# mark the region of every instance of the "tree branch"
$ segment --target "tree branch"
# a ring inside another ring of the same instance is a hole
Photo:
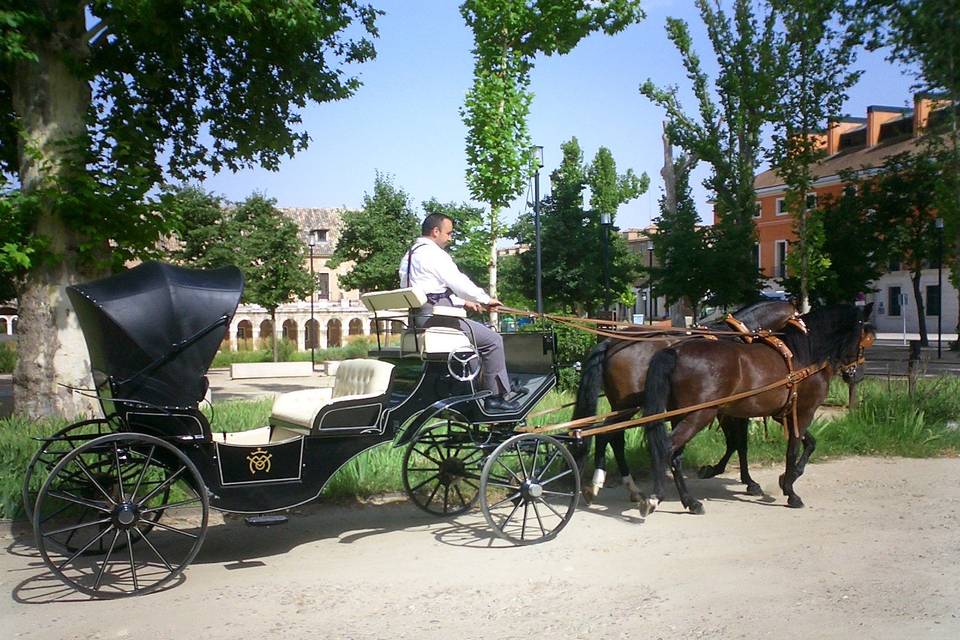
[[[105,33],[110,25],[110,21],[107,19],[103,19],[84,34],[84,38],[88,43],[89,45],[94,46],[99,38]]]

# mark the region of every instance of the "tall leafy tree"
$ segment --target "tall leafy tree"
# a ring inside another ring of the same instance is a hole
[[[243,301],[263,307],[270,315],[274,333],[272,342],[274,361],[278,360],[276,310],[281,304],[308,297],[314,289],[309,273],[304,266],[307,261],[306,249],[298,225],[276,208],[274,200],[255,194],[236,206],[230,215],[229,226],[230,244],[239,248],[232,262],[242,270],[244,278]]]
[[[522,192],[531,164],[527,118],[532,98],[529,88],[530,76],[537,55],[564,54],[573,49],[582,38],[596,31],[613,35],[644,17],[639,0],[609,0],[588,3],[580,0],[467,0],[461,6],[461,12],[474,37],[474,81],[467,94],[461,115],[468,130],[466,144],[468,167],[466,177],[472,198],[490,206],[487,224],[490,236],[489,257],[489,287],[491,295],[497,296],[497,264],[496,241],[502,235],[501,210]]]
[[[619,206],[645,192],[649,184],[647,175],[637,176],[631,170],[619,175],[612,155],[606,147],[600,149],[589,166],[584,163],[582,149],[575,137],[561,146],[563,157],[561,164],[551,175],[552,193],[541,205],[542,276],[545,308],[549,310],[573,310],[577,312],[593,312],[604,304],[607,294],[601,285],[604,278],[602,257],[604,238],[600,213],[609,213],[613,222]],[[608,255],[608,296],[615,300],[629,296],[640,269],[640,259],[629,250],[625,241],[613,228],[609,236]],[[520,268],[516,271],[525,278],[516,288],[527,300],[535,297],[535,281],[530,276],[535,270],[535,256],[532,250],[516,256]],[[514,228],[519,242],[533,246],[533,226],[527,214]],[[584,193],[588,187],[591,195],[588,208],[585,202]]]
[[[169,175],[178,180],[199,178],[207,170],[235,169],[257,165],[276,170],[281,159],[307,146],[308,136],[300,127],[300,109],[307,103],[347,99],[360,85],[343,66],[372,58],[378,11],[356,0],[172,0],[164,3],[133,0],[8,0],[0,11],[0,159],[7,180],[2,198],[14,224],[5,225],[1,246],[26,260],[15,265],[20,318],[19,361],[14,377],[15,411],[34,417],[53,414],[73,415],[90,407],[86,399],[57,384],[87,387],[88,364],[75,354],[84,353],[83,341],[63,291],[64,285],[97,276],[128,258],[146,254],[167,230],[146,196]]]
[[[945,221],[945,232],[948,238],[952,238],[949,263],[952,283],[960,288],[960,123],[956,107],[960,100],[960,0],[868,0],[862,6],[868,25],[873,28],[874,37],[870,43],[873,48],[888,47],[889,58],[917,70],[917,81],[923,89],[942,93],[954,105],[940,131],[932,131],[926,140],[944,168],[941,179],[937,185],[937,212]],[[956,325],[960,330],[960,314]]]
[[[813,189],[813,168],[826,154],[818,135],[825,121],[840,116],[847,90],[856,82],[860,72],[850,70],[855,56],[855,38],[838,24],[838,17],[846,14],[846,0],[771,0],[782,25],[782,36],[777,47],[776,100],[773,104],[773,145],[768,157],[786,186],[785,204],[793,219],[795,238],[786,262],[799,285],[796,291],[805,310],[809,308],[809,290],[826,276],[831,263],[823,250],[825,236],[822,220],[809,196]]]
[[[665,131],[663,138],[664,148],[664,166],[661,172],[664,179],[664,194],[660,200],[660,214],[654,221],[658,231],[652,238],[658,266],[650,270],[651,288],[666,298],[668,305],[678,304],[695,318],[699,318],[699,307],[709,292],[712,252],[708,242],[707,228],[703,227],[691,194],[689,180],[690,172],[695,163],[694,159],[686,153],[674,160],[671,143]]]
[[[777,98],[773,82],[776,72],[776,16],[772,11],[758,18],[752,0],[735,0],[731,17],[718,4],[707,0],[696,0],[718,67],[717,77],[711,82],[694,48],[687,23],[674,17],[667,20],[667,34],[678,50],[697,102],[696,115],[687,113],[679,101],[676,87],[658,88],[650,79],[641,86],[640,92],[665,110],[669,121],[667,134],[672,143],[699,160],[709,164],[712,172],[704,183],[714,196],[716,220],[712,233],[713,251],[722,258],[713,262],[709,283],[714,303],[726,306],[736,305],[754,298],[760,286],[760,275],[753,254],[755,235],[753,216],[755,209],[754,179],[762,157],[761,133]]]
[[[239,248],[227,240],[239,239],[229,232],[229,220],[228,203],[221,197],[205,191],[202,187],[195,185],[165,186],[156,206],[169,224],[174,245],[169,256],[173,261],[196,268],[214,268],[233,263]]]
[[[420,233],[420,222],[411,205],[409,197],[404,190],[394,185],[388,176],[378,173],[375,179],[373,194],[364,194],[364,204],[362,210],[345,212],[339,241],[327,266],[335,268],[346,262],[352,263],[351,270],[339,278],[341,287],[363,291],[387,290],[399,288],[398,267],[403,255]]]

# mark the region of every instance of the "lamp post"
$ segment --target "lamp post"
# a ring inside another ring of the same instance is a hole
[[[652,240],[648,240],[648,244],[647,248],[648,252],[648,270],[647,293],[648,307],[647,314],[648,321],[651,325],[653,321],[654,305],[652,293],[652,272],[654,248]]]
[[[535,286],[536,310],[538,314],[543,314],[542,277],[542,266],[540,212],[539,174],[544,165],[543,162],[543,146],[534,146],[532,150],[533,152],[533,160],[535,164],[534,197],[535,250]]]
[[[602,249],[603,290],[604,306],[604,311],[609,311],[610,304],[608,264],[609,242],[609,232],[612,225],[612,217],[610,213],[602,212],[600,216],[601,225],[603,230]]]
[[[314,249],[318,240],[318,232],[312,229],[309,234],[308,244],[309,248],[310,275],[311,283],[310,314],[309,337],[310,335],[311,360],[312,367],[311,371],[315,370],[315,351],[317,327],[314,317],[314,305],[316,282],[314,272]]]
[[[938,231],[938,321],[938,340],[937,351],[938,359],[942,359],[942,308],[943,300],[942,277],[943,245],[944,225],[944,221],[942,217],[935,218],[935,226]]]

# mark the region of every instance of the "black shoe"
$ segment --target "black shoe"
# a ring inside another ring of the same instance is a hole
[[[511,400],[507,400],[502,396],[489,396],[484,401],[484,409],[490,412],[499,413],[515,412],[519,410],[520,405],[517,401]]]

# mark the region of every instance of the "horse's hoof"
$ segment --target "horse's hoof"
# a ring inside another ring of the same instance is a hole
[[[759,484],[755,482],[751,482],[746,485],[746,493],[752,496],[760,497],[764,495],[763,491]]]
[[[804,504],[800,497],[796,495],[788,496],[787,505],[791,508],[803,508]]]
[[[781,474],[778,480],[779,486],[785,497],[790,495],[786,489],[785,478],[785,474]]]
[[[692,503],[688,506],[688,510],[695,515],[702,515],[705,513],[705,509],[700,501],[692,501]]]
[[[641,494],[636,492],[630,492],[629,497],[629,501],[633,503],[639,503],[643,501],[645,497]]]
[[[711,466],[701,466],[698,471],[698,477],[701,479],[706,479],[715,477],[718,474],[715,469]]]
[[[655,496],[645,497],[641,496],[641,500],[638,505],[640,512],[643,517],[647,517],[655,511],[660,501]]]

